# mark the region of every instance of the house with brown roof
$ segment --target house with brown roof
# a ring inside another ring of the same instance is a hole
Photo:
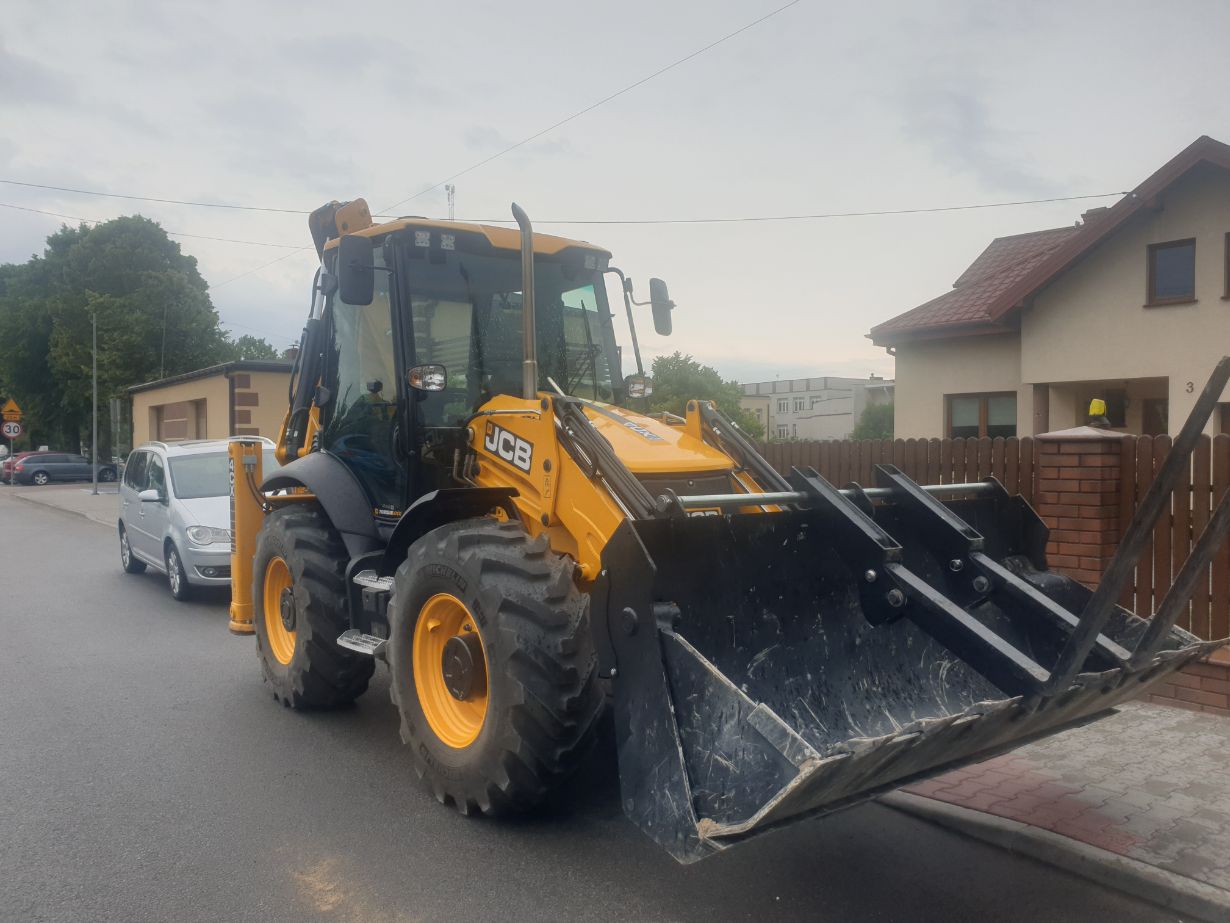
[[[1105,399],[1111,427],[1124,432],[1157,434],[1178,431],[1218,358],[1230,352],[1230,147],[1207,136],[1199,138],[1113,206],[1087,211],[1077,225],[995,239],[944,294],[872,328],[869,337],[896,357],[895,424],[897,437],[1028,435],[1085,424],[1090,399]],[[1209,430],[1230,433],[1230,405],[1223,403]]]

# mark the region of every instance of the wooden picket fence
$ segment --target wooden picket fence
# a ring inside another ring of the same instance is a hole
[[[778,470],[786,474],[794,466],[815,468],[826,479],[840,487],[855,482],[866,487],[875,485],[873,466],[882,463],[893,464],[919,483],[926,484],[971,482],[993,476],[1002,481],[1010,492],[1019,492],[1029,501],[1034,495],[1037,450],[1034,438],[985,438],[803,441],[767,443],[761,447],[768,461]]]
[[[1230,435],[1221,434],[1214,437],[1202,436],[1192,456],[1188,471],[1172,495],[1170,507],[1158,522],[1151,541],[1138,564],[1134,586],[1121,602],[1142,616],[1157,610],[1223,494],[1230,488]],[[1205,639],[1230,637],[1230,543],[1220,548],[1186,611],[1176,624]],[[1167,454],[1172,441],[1170,436],[1124,438],[1121,449],[1120,528],[1126,525]]]
[[[768,443],[760,447],[771,464],[784,474],[794,467],[813,467],[838,487],[852,482],[875,487],[874,464],[891,463],[921,484],[970,482],[994,475],[1006,488],[1032,502],[1036,494],[1039,443],[1031,437],[1015,438],[926,439]],[[1137,567],[1134,583],[1121,602],[1140,615],[1150,615],[1157,609],[1220,498],[1230,487],[1230,435],[1203,436],[1191,460],[1186,478],[1175,491],[1168,515],[1163,515]],[[1204,639],[1230,637],[1230,547],[1228,543],[1218,554],[1179,625]],[[1126,526],[1171,445],[1171,437],[1128,436],[1121,441],[1120,529]]]

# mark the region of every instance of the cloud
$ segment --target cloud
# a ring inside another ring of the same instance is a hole
[[[71,80],[31,58],[14,53],[0,45],[0,105],[14,106],[69,106],[77,100],[78,95]]]

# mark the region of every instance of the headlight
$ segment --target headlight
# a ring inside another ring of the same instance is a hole
[[[216,542],[221,543],[231,543],[231,533],[227,530],[201,526],[191,526],[186,529],[186,534],[192,543],[198,545],[208,545]]]

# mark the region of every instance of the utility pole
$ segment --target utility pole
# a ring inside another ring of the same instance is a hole
[[[456,187],[452,184],[446,184],[445,189],[447,194],[448,208],[448,214],[449,220],[454,220],[455,191]]]
[[[92,373],[93,395],[92,430],[91,461],[92,477],[92,495],[98,495],[98,396],[97,373],[97,310],[92,311]]]

